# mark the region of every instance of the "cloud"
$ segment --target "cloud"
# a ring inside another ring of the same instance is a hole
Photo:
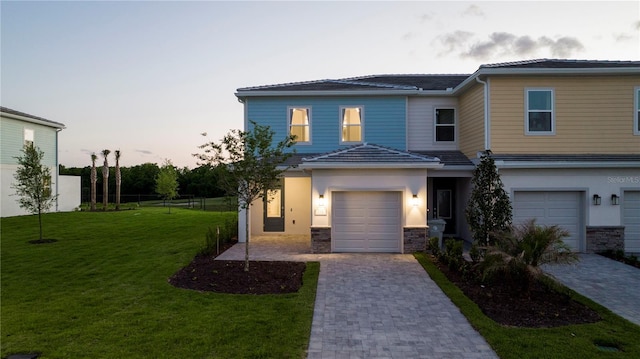
[[[462,31],[459,30],[452,33],[445,34],[438,37],[436,39],[439,43],[443,45],[445,49],[439,55],[444,55],[453,52],[462,47],[465,47],[468,41],[474,35],[470,32]]]
[[[427,13],[424,13],[419,16],[419,20],[422,24],[423,23],[431,19],[432,19],[433,16],[432,15]]]
[[[414,32],[407,32],[402,36],[402,40],[410,40],[415,38],[419,35]]]
[[[485,17],[484,13],[480,7],[474,4],[473,4],[469,6],[462,12],[462,16],[472,16]]]
[[[617,34],[613,34],[613,37],[616,42],[622,42],[629,41],[634,39],[634,36],[630,34],[622,33],[615,33]]]
[[[549,51],[553,57],[570,57],[571,55],[584,49],[582,44],[577,38],[565,36],[555,39],[545,36],[533,40],[529,35],[521,36],[506,32],[495,32],[489,35],[489,39],[468,44],[468,37],[453,46],[449,43],[442,41],[445,46],[445,51],[452,52],[462,47],[469,49],[458,54],[464,58],[471,58],[484,60],[496,56],[510,55],[523,56],[530,56],[535,54],[540,51]],[[443,39],[456,38],[461,39],[455,35],[459,31],[442,36]]]
[[[635,25],[635,29],[638,30],[640,30],[640,21],[636,21],[634,25]]]
[[[146,150],[136,149],[133,151],[140,153],[148,155],[153,155],[153,152]]]

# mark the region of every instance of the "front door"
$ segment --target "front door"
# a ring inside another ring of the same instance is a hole
[[[266,197],[269,201],[264,201],[264,232],[284,232],[284,188],[283,181],[281,181],[276,188],[268,191]]]
[[[439,218],[445,220],[446,224],[444,234],[452,235],[456,235],[456,220],[455,195],[456,179],[452,178],[434,178],[433,189],[434,190],[433,199],[434,218]]]

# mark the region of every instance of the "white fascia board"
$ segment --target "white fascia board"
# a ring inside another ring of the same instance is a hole
[[[248,97],[262,97],[311,96],[442,96],[453,95],[454,91],[440,90],[427,90],[417,89],[415,90],[374,90],[322,91],[318,90],[312,91],[256,91],[236,92],[235,96],[241,99]]]
[[[457,94],[461,90],[473,83],[475,83],[475,79],[481,76],[496,75],[597,75],[614,75],[633,74],[640,75],[640,67],[622,67],[620,68],[480,68],[457,86],[453,89],[453,93]]]
[[[304,163],[298,166],[303,169],[440,169],[444,167],[444,165],[438,162],[434,163],[374,163],[376,162],[368,163],[361,163],[338,162],[334,163]]]
[[[516,168],[591,168],[640,168],[640,162],[621,162],[617,161],[613,162],[612,161],[594,162],[579,161],[573,162],[557,162],[535,161],[520,162],[504,161],[499,160],[495,161],[496,167],[505,169]]]
[[[14,119],[18,120],[32,123],[46,126],[58,129],[64,129],[66,128],[64,124],[59,123],[52,121],[45,121],[29,117],[3,112],[1,113],[2,117]]]

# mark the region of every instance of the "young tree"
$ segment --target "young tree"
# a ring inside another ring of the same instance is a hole
[[[267,191],[275,188],[280,176],[289,168],[282,163],[293,153],[285,151],[295,144],[295,136],[288,136],[273,146],[273,140],[274,132],[267,126],[263,126],[251,121],[251,131],[232,130],[219,142],[208,142],[198,147],[205,152],[201,154],[193,154],[202,162],[198,164],[222,165],[221,167],[226,169],[226,174],[221,176],[221,184],[226,190],[228,194],[237,196],[239,207],[245,211],[245,271],[249,271],[249,245],[250,241],[249,226],[249,211],[253,202],[260,198],[264,201],[268,201]]]
[[[176,170],[170,160],[166,159],[163,165],[160,169],[160,171],[156,179],[156,192],[165,200],[169,200],[169,213],[171,213],[171,201],[178,196],[178,180],[177,182],[178,175]]]
[[[42,213],[48,211],[57,199],[58,195],[52,195],[51,186],[51,173],[50,168],[41,163],[45,153],[31,143],[25,146],[22,151],[24,156],[16,157],[19,165],[14,176],[15,182],[11,186],[19,197],[18,201],[20,206],[31,213],[38,215],[39,229],[39,239],[43,240],[42,217]]]
[[[120,150],[117,150],[113,153],[115,153],[115,162],[116,160],[115,167],[115,184],[116,190],[115,207],[116,211],[120,210],[120,206],[121,186],[122,179],[119,161],[121,154]]]
[[[106,149],[101,152],[104,158],[102,173],[103,175],[103,210],[107,212],[108,202],[108,180],[109,174],[108,155],[110,154],[110,150]]]
[[[97,155],[94,153],[92,153],[91,156],[92,163],[90,179],[91,181],[91,205],[90,210],[95,212],[96,208],[96,196],[97,174],[96,165]]]
[[[466,208],[466,217],[474,236],[474,240],[483,246],[491,245],[493,241],[491,237],[493,232],[506,230],[511,226],[512,218],[512,208],[510,200],[503,186],[490,150],[486,150],[482,156],[480,162],[473,173],[472,186],[473,186],[471,196]]]

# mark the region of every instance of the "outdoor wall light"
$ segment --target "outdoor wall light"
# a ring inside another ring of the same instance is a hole
[[[412,198],[411,203],[414,207],[417,207],[419,204],[419,199],[417,195],[418,194],[413,194]]]
[[[319,197],[318,205],[323,207],[325,206],[325,202],[324,195],[322,194],[320,194]]]
[[[620,197],[618,195],[614,194],[612,194],[611,197],[611,204],[614,205],[619,205],[619,201]]]
[[[600,205],[601,203],[601,198],[598,194],[594,194],[593,197],[593,205]]]

